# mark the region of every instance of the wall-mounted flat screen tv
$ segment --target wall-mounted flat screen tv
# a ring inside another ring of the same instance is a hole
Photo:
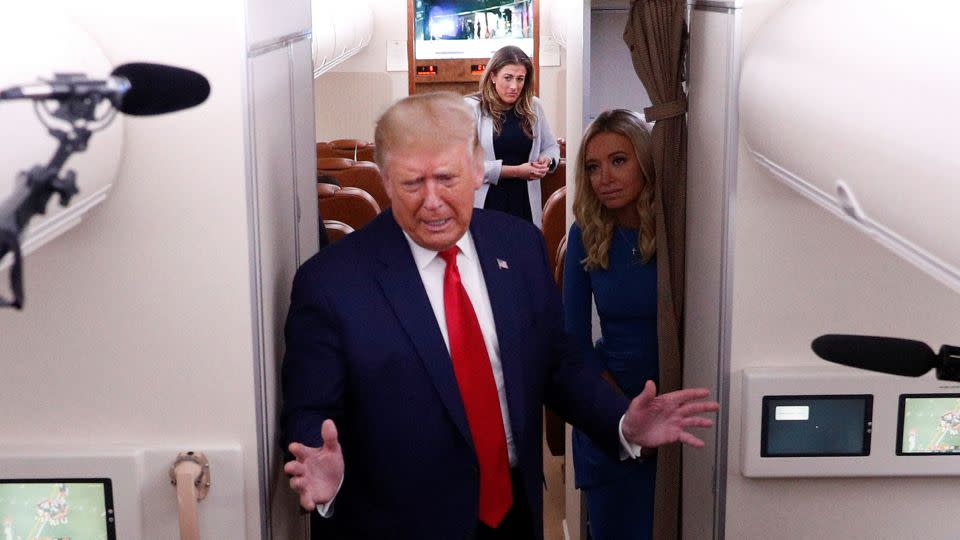
[[[509,45],[518,46],[532,58],[534,54],[534,0],[414,0],[414,24],[415,56],[417,60],[432,59],[489,58],[499,48]]]
[[[16,479],[0,478],[0,515],[5,539],[39,540],[47,539],[96,540],[116,540],[115,521],[111,480],[107,478],[66,478],[56,479],[20,478]]]
[[[817,395],[763,396],[762,403],[763,408],[761,432],[761,457],[805,457],[870,456],[871,445],[873,396],[869,394],[858,395]]]
[[[899,401],[897,455],[960,455],[960,394],[902,394]]]

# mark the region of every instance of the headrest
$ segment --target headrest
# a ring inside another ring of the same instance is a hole
[[[330,146],[335,149],[342,150],[353,150],[357,148],[362,148],[371,143],[357,139],[339,139],[330,141]]]
[[[355,162],[352,159],[342,158],[325,157],[317,159],[317,170],[340,170],[347,169],[353,166]]]
[[[325,183],[317,183],[317,193],[320,198],[330,198],[334,196],[341,188],[333,184]]]

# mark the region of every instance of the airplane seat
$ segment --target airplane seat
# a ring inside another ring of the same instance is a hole
[[[566,186],[561,186],[548,198],[544,207],[542,227],[550,264],[550,268],[554,268],[557,264],[557,248],[561,240],[566,235]]]
[[[565,422],[554,412],[548,408],[544,408],[544,428],[546,444],[551,455],[556,457],[565,455]],[[556,263],[553,269],[556,282],[561,289],[563,284],[563,270],[567,244],[567,237],[565,233],[560,240],[554,255]]]
[[[347,186],[335,190],[331,197],[320,197],[318,201],[320,214],[325,220],[334,220],[343,222],[356,230],[367,224],[379,214],[380,210],[375,199],[368,193],[361,189]]]
[[[331,244],[341,239],[348,234],[354,231],[353,227],[347,224],[337,220],[324,220],[324,225],[328,239]]]
[[[556,265],[554,271],[554,276],[558,285],[562,290],[563,284],[563,272],[567,247],[567,235],[565,234],[561,239],[557,247],[556,256]]]
[[[566,186],[561,186],[549,196],[544,206],[543,219],[543,231],[551,269],[557,279],[558,284],[562,284],[562,269],[566,243]],[[564,421],[555,413],[549,409],[545,409],[544,426],[545,436],[548,449],[553,456],[564,456]],[[563,251],[559,250],[562,245]]]
[[[341,187],[334,184],[319,182],[317,186],[318,199],[331,198],[335,195],[335,193],[341,189]]]
[[[335,157],[344,157],[352,159],[356,161],[374,161],[374,144],[358,139],[336,139],[329,142]]]
[[[541,179],[541,204],[545,207],[550,196],[556,192],[561,186],[565,186],[566,182],[566,158],[561,158],[555,171],[547,174]]]
[[[316,142],[316,156],[319,160],[321,158],[332,157],[339,157],[334,155],[329,142]]]
[[[390,208],[390,201],[383,184],[379,168],[375,163],[367,161],[355,161],[343,158],[323,158],[318,160],[318,167],[317,174],[331,176],[337,179],[343,187],[354,187],[362,189],[371,195],[376,201],[379,209]]]
[[[332,175],[331,171],[337,171],[349,168],[354,165],[354,160],[348,158],[327,156],[329,157],[317,157],[317,174],[328,174]]]

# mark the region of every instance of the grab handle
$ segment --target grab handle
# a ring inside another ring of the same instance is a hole
[[[170,479],[172,484],[176,486],[177,494],[180,535],[181,540],[200,540],[197,506],[198,501],[203,500],[209,491],[210,483],[210,471],[209,462],[203,452],[186,451],[188,452],[180,452],[170,470]]]

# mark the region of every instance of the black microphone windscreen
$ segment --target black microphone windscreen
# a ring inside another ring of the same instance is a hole
[[[898,375],[916,377],[923,375],[936,365],[937,357],[931,348],[923,342],[899,338],[855,335],[829,334],[816,338],[811,344],[813,351],[823,359],[836,363],[858,368]]]
[[[163,114],[189,108],[203,103],[210,94],[210,86],[208,80],[201,74],[187,69],[157,64],[140,62],[124,64],[116,68],[111,75],[126,78],[132,87],[123,95],[119,110],[126,114],[140,116]]]

